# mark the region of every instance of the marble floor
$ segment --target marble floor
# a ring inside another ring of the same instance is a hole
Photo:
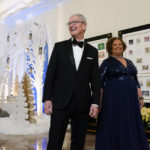
[[[29,136],[21,135],[8,135],[0,134],[0,150],[46,150],[47,140],[48,135],[46,132],[45,134],[37,135],[27,135]],[[94,150],[95,139],[95,135],[91,134],[88,134],[87,136],[84,150]],[[66,134],[64,142],[63,149],[61,150],[69,150],[70,140],[70,134],[69,130]]]

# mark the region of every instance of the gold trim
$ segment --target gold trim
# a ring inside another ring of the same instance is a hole
[[[147,139],[148,142],[150,142],[150,139]]]
[[[95,133],[97,132],[94,130],[87,129],[87,131]]]
[[[150,130],[145,130],[146,133],[150,133]]]

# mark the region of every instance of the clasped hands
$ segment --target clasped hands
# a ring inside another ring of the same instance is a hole
[[[94,105],[91,105],[89,115],[91,116],[89,117],[96,118],[99,112],[99,108],[98,110],[99,107]]]

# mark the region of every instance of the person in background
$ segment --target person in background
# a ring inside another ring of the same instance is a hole
[[[122,56],[126,48],[126,44],[121,38],[117,37],[113,37],[107,41],[106,46],[107,51],[110,57],[103,61],[100,67],[100,77],[102,85],[101,92],[100,106],[101,106],[99,115],[98,116],[98,120],[96,138],[96,145],[95,150],[149,150],[148,144],[146,140],[140,112],[140,109],[143,105],[143,98],[140,87],[137,77],[137,72],[136,68],[132,62],[132,61]]]
[[[84,146],[89,115],[92,117],[96,117],[98,113],[99,102],[100,96],[100,83],[98,61],[98,54],[97,49],[90,45],[84,41],[84,35],[87,25],[86,19],[83,15],[79,14],[74,14],[69,18],[69,22],[67,23],[69,31],[71,35],[70,39],[55,44],[51,57],[48,68],[44,86],[43,101],[45,104],[44,108],[46,114],[51,115],[51,119],[49,135],[49,139],[47,147],[47,150],[62,150],[63,142],[69,120],[71,120],[71,143],[70,150],[83,150]]]

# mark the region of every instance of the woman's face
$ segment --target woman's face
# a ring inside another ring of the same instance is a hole
[[[117,39],[113,41],[112,48],[112,55],[115,56],[122,56],[123,52],[123,46],[122,42],[118,39]]]

